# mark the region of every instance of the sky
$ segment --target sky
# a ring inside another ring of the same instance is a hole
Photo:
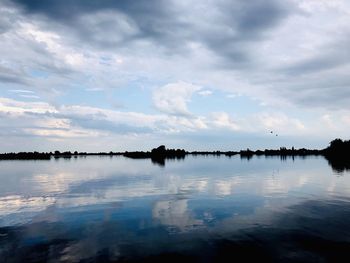
[[[183,148],[187,150],[228,150],[277,148],[281,146],[290,147],[324,148],[334,138],[349,139],[350,121],[350,2],[346,0],[256,0],[247,1],[229,0],[116,0],[68,0],[0,0],[0,152],[21,151],[51,151],[55,150],[102,151],[148,150],[162,144],[170,148]]]

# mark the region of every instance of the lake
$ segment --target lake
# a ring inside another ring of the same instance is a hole
[[[0,161],[0,262],[145,262],[175,262],[182,261],[205,262],[235,261],[268,261],[349,262],[350,240],[350,175],[348,171],[335,171],[321,155],[304,158],[254,157],[249,160],[238,157],[188,156],[182,160],[167,160],[164,166],[153,163],[148,159],[133,160],[120,156],[104,157],[92,156],[42,161]]]

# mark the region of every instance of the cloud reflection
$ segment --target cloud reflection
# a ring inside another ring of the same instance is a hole
[[[153,217],[158,220],[162,224],[166,226],[173,227],[181,231],[187,231],[198,227],[203,225],[203,221],[198,219],[194,219],[190,212],[188,208],[188,199],[174,199],[176,200],[171,200],[157,201],[153,207],[152,212]]]
[[[273,206],[280,209],[284,206],[299,202],[305,199],[317,196],[324,198],[331,196],[345,196],[350,194],[350,179],[346,176],[334,176],[324,159],[312,158],[281,162],[279,159],[254,159],[247,163],[243,162],[238,158],[205,158],[189,158],[182,162],[169,163],[165,168],[160,168],[145,160],[137,161],[121,158],[99,158],[91,157],[84,159],[50,162],[22,162],[18,165],[13,166],[13,162],[3,162],[4,173],[8,175],[0,177],[0,222],[2,226],[27,222],[35,217],[40,218],[39,214],[53,206],[62,211],[83,208],[88,210],[92,206],[106,206],[110,204],[128,202],[135,200],[154,200],[153,215],[162,224],[175,227],[182,231],[203,223],[193,215],[191,204],[192,200],[204,198],[210,200],[221,200],[239,198],[246,195],[251,196],[257,196],[265,200],[263,209]]]

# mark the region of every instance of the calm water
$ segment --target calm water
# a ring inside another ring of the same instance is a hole
[[[46,161],[0,161],[0,262],[95,262],[124,261],[175,262],[187,260],[206,262],[217,261],[250,260],[254,259],[274,261],[308,261],[312,262],[339,261],[349,262],[350,240],[350,174],[346,172],[336,173],[322,157],[313,157],[282,160],[278,158],[254,158],[248,161],[239,157],[190,157],[179,161],[167,161],[164,167],[154,164],[149,160],[134,160],[121,157],[93,157],[65,159]]]

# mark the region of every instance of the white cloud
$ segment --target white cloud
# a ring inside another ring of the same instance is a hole
[[[213,123],[215,127],[224,128],[235,131],[240,130],[240,127],[238,123],[233,120],[232,119],[227,112],[218,112],[216,113],[212,113],[212,123]]]
[[[10,99],[6,98],[0,98],[0,112],[10,113],[23,113],[27,112],[34,113],[47,113],[45,112],[54,113],[58,111],[52,106],[45,102],[24,102]]]
[[[73,49],[63,44],[64,42],[61,37],[61,36],[54,32],[46,31],[41,30],[39,27],[31,23],[20,23],[20,27],[18,30],[18,34],[29,41],[34,41],[38,44],[43,46],[54,58],[55,63],[61,64],[61,67],[78,67],[83,65],[84,61],[84,55]]]
[[[40,97],[36,95],[21,94],[19,96],[24,98],[35,99],[39,99]]]
[[[18,94],[24,93],[29,94],[27,93],[32,93],[30,94],[34,93],[34,92],[30,90],[16,89],[12,89],[14,90],[9,90],[9,92],[16,93],[20,93]]]
[[[193,217],[188,210],[188,203],[187,205],[188,200],[184,199],[180,199],[178,200],[157,201],[152,210],[152,214],[153,218],[159,220],[161,224],[168,226],[177,227],[181,231],[186,231],[194,228],[203,225],[203,221],[193,218]]]
[[[208,96],[213,94],[214,93],[210,90],[201,90],[203,91],[199,91],[198,94],[202,96]]]
[[[169,114],[176,115],[191,115],[187,107],[187,104],[191,99],[193,93],[200,90],[201,87],[185,82],[180,81],[176,83],[170,83],[154,91],[153,95],[153,99],[154,105],[159,111]]]
[[[9,137],[14,136],[19,137],[34,136],[51,141],[60,140],[74,139],[76,144],[82,144],[86,139],[103,140],[117,136],[126,136],[129,142],[135,139],[141,140],[147,136],[170,139],[178,134],[186,140],[186,136],[200,136],[202,132],[216,138],[223,134],[231,134],[232,138],[241,133],[245,133],[251,136],[269,136],[271,130],[280,137],[297,136],[308,136],[326,138],[326,142],[334,137],[346,136],[346,132],[350,127],[349,112],[345,111],[336,116],[328,113],[319,118],[306,123],[297,118],[289,116],[280,112],[265,112],[248,114],[244,118],[224,112],[215,112],[202,116],[186,115],[150,114],[113,110],[87,106],[75,105],[56,107],[44,102],[26,102],[5,98],[0,98],[0,113],[2,121],[0,125],[2,135]],[[184,147],[181,141],[179,147]],[[327,129],[323,128],[327,125]]]
[[[298,132],[305,130],[305,127],[303,123],[299,120],[295,118],[291,118],[284,114],[278,113],[262,113],[257,115],[258,123],[260,123],[266,130],[270,130],[284,133],[290,135],[291,133]]]

